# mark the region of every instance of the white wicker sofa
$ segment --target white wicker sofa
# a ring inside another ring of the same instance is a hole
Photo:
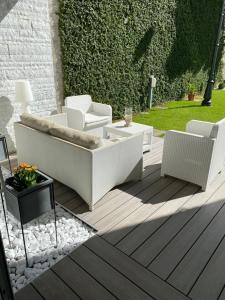
[[[90,211],[94,209],[94,205],[111,189],[115,186],[131,180],[139,180],[142,178],[143,164],[142,143],[143,139],[142,135],[138,135],[122,139],[116,142],[106,141],[102,140],[103,144],[92,150],[67,141],[63,139],[30,127],[19,122],[14,124],[15,132],[18,162],[25,162],[37,165],[39,169],[59,181],[77,191],[77,192],[89,206]],[[53,121],[59,125],[70,126],[67,122],[66,114],[59,114],[45,119]],[[88,135],[87,133],[79,132],[82,134]]]
[[[187,123],[186,132],[182,132],[171,130],[167,132],[165,137],[161,172],[161,176],[168,175],[202,186],[202,190],[206,190],[207,187],[224,168],[225,154],[225,118],[217,123],[213,123],[194,120]]]

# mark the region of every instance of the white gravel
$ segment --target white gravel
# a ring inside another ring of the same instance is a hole
[[[57,219],[58,243],[58,247],[55,249],[55,230],[53,213],[50,212],[31,222],[24,226],[25,237],[29,261],[29,267],[26,267],[25,257],[21,230],[19,222],[15,220],[14,216],[9,215],[8,225],[9,227],[11,244],[11,248],[10,248],[6,232],[6,229],[1,204],[0,206],[0,229],[2,233],[3,239],[13,290],[15,292],[25,286],[42,273],[47,270],[66,255],[94,235],[94,231],[65,210],[58,206],[56,207]]]

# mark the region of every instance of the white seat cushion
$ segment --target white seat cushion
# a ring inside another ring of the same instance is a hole
[[[85,122],[86,124],[97,123],[104,121],[108,121],[109,120],[109,116],[105,116],[99,115],[96,113],[92,112],[90,113],[86,113],[85,116]]]

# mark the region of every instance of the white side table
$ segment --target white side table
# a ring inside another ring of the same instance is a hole
[[[149,126],[132,122],[130,126],[126,127],[124,126],[125,122],[124,121],[120,121],[112,124],[107,125],[103,127],[103,136],[104,138],[108,138],[111,134],[117,135],[125,137],[128,137],[135,134],[142,133],[143,135],[143,152],[151,151],[152,146],[153,128],[152,126]]]

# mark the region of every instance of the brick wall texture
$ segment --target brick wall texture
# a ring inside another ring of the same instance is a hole
[[[55,21],[51,22],[50,18],[48,0],[0,0],[0,61],[0,133],[6,134],[9,148],[11,152],[15,150],[15,144],[13,130],[13,122],[18,120],[21,112],[19,104],[15,100],[15,80],[22,79],[27,79],[30,81],[34,98],[31,108],[32,113],[40,115],[47,115],[53,113],[57,108],[63,94],[58,92],[59,82],[59,74],[54,75],[54,68],[58,69],[54,64],[54,44],[56,38],[52,39],[54,28],[51,28],[51,24],[57,25]]]

